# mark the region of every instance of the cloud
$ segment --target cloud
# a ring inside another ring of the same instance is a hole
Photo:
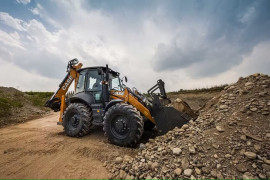
[[[11,72],[21,74],[25,78],[29,80],[17,80],[21,87],[26,90],[36,89],[45,90],[56,88],[66,74],[65,69],[69,59],[78,58],[85,66],[92,66],[108,65],[113,69],[120,72],[122,76],[127,74],[129,81],[129,86],[134,86],[145,92],[160,78],[164,80],[168,91],[177,90],[181,88],[196,88],[232,82],[236,76],[253,72],[252,68],[259,53],[267,54],[268,46],[270,13],[268,1],[210,1],[167,1],[130,1],[126,2],[120,1],[90,1],[80,0],[74,1],[61,0],[57,1],[33,1],[34,6],[28,9],[31,16],[27,18],[20,17],[10,13],[0,12],[0,74],[3,68],[17,67]],[[267,60],[260,60],[257,70],[265,72],[268,65]],[[15,77],[6,77],[4,83],[16,81]],[[49,85],[46,88],[45,82]]]
[[[31,2],[31,0],[16,0],[17,2],[18,3],[26,5],[27,4]]]
[[[235,3],[233,7],[231,1],[225,1],[228,3],[223,3],[221,9],[214,5],[212,10],[215,15],[205,14],[205,10],[201,6],[198,10],[198,14],[202,14],[201,18],[187,18],[180,21],[177,34],[168,42],[164,43],[159,43],[155,51],[152,62],[155,71],[167,71],[185,69],[187,74],[195,78],[210,77],[229,70],[233,67],[238,65],[243,61],[243,57],[248,55],[257,44],[269,38],[269,33],[266,33],[266,29],[270,29],[270,12],[263,7],[269,7],[270,3],[266,1],[257,2],[242,6]],[[227,10],[231,10],[229,15]],[[261,20],[265,18],[265,22]],[[207,7],[207,12],[210,10]],[[217,4],[221,1],[215,2]]]
[[[23,26],[23,21],[19,19],[14,18],[7,13],[4,12],[0,12],[0,22],[10,27],[20,31],[24,31],[25,30]]]

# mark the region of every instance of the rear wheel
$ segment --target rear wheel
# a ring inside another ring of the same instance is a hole
[[[79,103],[73,103],[69,105],[64,113],[63,118],[63,124],[65,133],[69,136],[74,137],[80,137],[85,135],[89,133],[90,128],[92,124],[92,112],[86,105]]]
[[[131,105],[119,103],[109,108],[104,117],[104,128],[105,134],[108,138],[109,141],[113,144],[115,144],[121,146],[133,146],[137,144],[137,143],[140,139],[143,133],[143,119],[138,110]]]

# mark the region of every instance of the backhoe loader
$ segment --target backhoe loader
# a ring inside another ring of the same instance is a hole
[[[144,130],[150,129],[156,126],[160,134],[164,134],[176,127],[180,127],[191,119],[189,116],[171,107],[166,107],[170,102],[166,94],[163,80],[158,80],[156,85],[149,89],[147,96],[142,94],[135,88],[131,89],[124,84],[124,81],[127,82],[127,78],[120,79],[118,72],[112,70],[107,66],[91,67],[83,68],[81,63],[76,59],[69,61],[67,68],[67,75],[60,84],[58,89],[50,99],[46,102],[45,106],[49,107],[55,111],[60,111],[60,116],[57,125],[63,125],[65,133],[69,136],[74,137],[80,137],[90,133],[92,124],[102,126],[110,143],[122,146],[134,146],[139,142]],[[75,87],[75,93],[71,98],[66,98],[66,94],[73,80]],[[160,93],[155,93],[158,89]]]

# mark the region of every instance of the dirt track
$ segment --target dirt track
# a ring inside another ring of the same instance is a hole
[[[58,119],[58,113],[53,113],[48,116],[22,124],[12,126],[0,129],[0,179],[7,178],[55,178],[59,179],[74,178],[109,178],[109,172],[103,167],[103,163],[110,158],[125,154],[133,156],[136,153],[137,149],[119,147],[109,144],[103,134],[102,127],[94,127],[90,134],[81,138],[73,138],[66,136],[63,132],[63,127],[55,125]]]

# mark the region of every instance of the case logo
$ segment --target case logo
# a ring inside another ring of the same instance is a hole
[[[73,77],[71,76],[69,76],[66,82],[65,82],[63,87],[61,88],[65,91],[67,88],[67,86],[68,88],[71,83],[73,79]]]

